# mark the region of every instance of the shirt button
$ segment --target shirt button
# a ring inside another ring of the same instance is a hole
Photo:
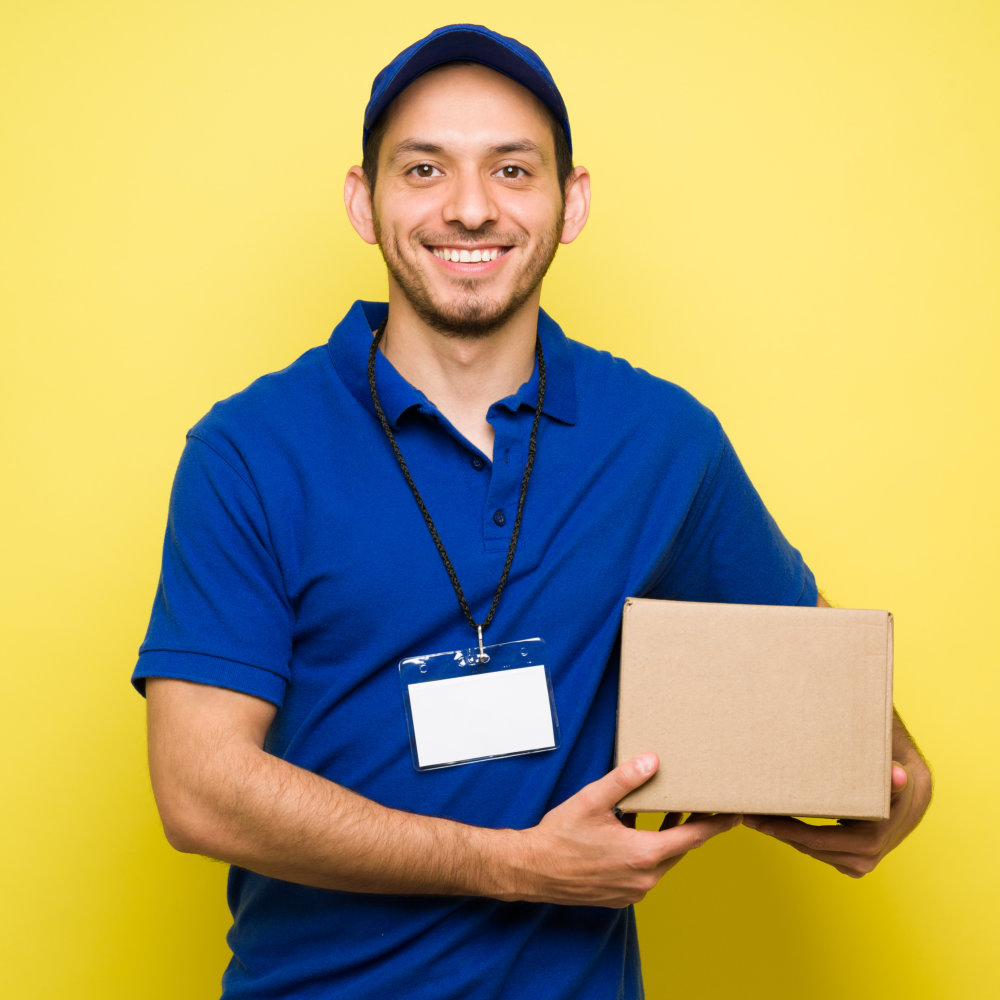
[[[503,510],[499,509],[493,513],[493,522],[499,527],[504,527],[506,520]]]
[[[478,456],[474,456],[471,461],[473,468],[477,470],[481,470],[485,467],[485,462],[482,458]]]

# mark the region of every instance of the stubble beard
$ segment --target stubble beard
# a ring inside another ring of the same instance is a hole
[[[456,293],[449,302],[435,301],[419,269],[405,260],[398,238],[392,235],[386,240],[378,220],[374,220],[375,232],[386,267],[416,313],[430,328],[445,336],[466,339],[483,339],[508,322],[535,292],[548,270],[556,254],[563,225],[563,214],[561,210],[555,223],[544,233],[534,253],[506,299],[492,298],[482,292],[482,279],[452,279]],[[527,237],[482,230],[475,231],[455,229],[442,236],[416,232],[410,242],[413,254],[427,254],[427,245],[439,245],[458,240],[467,243],[477,242],[484,245],[523,246]]]

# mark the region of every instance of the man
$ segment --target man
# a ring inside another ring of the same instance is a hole
[[[365,118],[363,167],[349,170],[344,192],[348,216],[363,240],[380,245],[388,269],[389,305],[357,303],[323,346],[217,406],[191,431],[173,493],[161,584],[134,680],[148,695],[151,778],[165,829],[173,846],[231,862],[232,959],[223,979],[226,997],[396,996],[446,998],[642,996],[632,906],[688,851],[737,823],[737,816],[698,817],[659,832],[630,830],[614,813],[615,804],[656,770],[649,753],[613,769],[617,635],[626,596],[755,603],[820,604],[812,575],[764,509],[713,416],[681,390],[568,339],[539,308],[540,283],[558,245],[580,234],[589,212],[589,174],[570,160],[571,134],[563,100],[542,62],[524,45],[475,26],[442,27],[404,52],[377,77]],[[815,830],[773,817],[753,824],[852,875],[868,870],[917,823],[929,798],[928,770],[900,724],[896,734],[892,817],[885,822]],[[538,716],[542,733],[522,742],[506,722],[485,750],[477,726],[436,702],[428,719],[417,712],[419,676],[510,682],[518,656],[548,675],[543,685],[498,697]],[[471,748],[425,759],[426,741],[443,732],[449,747],[469,738]]]

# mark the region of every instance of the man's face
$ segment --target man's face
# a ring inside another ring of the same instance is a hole
[[[378,177],[373,198],[374,229],[390,274],[390,302],[398,291],[417,315],[432,328],[449,336],[481,337],[510,319],[522,308],[537,309],[541,281],[554,256],[563,230],[563,193],[558,182],[551,126],[544,108],[531,93],[508,78],[480,65],[446,65],[415,80],[393,104],[379,154]]]

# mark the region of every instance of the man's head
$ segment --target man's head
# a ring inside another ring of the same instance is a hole
[[[473,42],[456,48],[447,28],[427,37],[450,42],[443,58],[426,67],[425,39],[402,54],[377,77],[366,117],[365,142],[370,170],[354,167],[348,174],[344,197],[353,226],[367,242],[379,244],[389,271],[390,312],[394,317],[407,310],[436,331],[455,337],[483,337],[518,315],[537,310],[540,284],[560,242],[571,242],[583,227],[589,207],[589,177],[584,168],[569,166],[569,125],[556,87],[538,83],[552,78],[529,49],[482,29],[459,26],[454,35]],[[528,54],[536,61],[521,73],[533,86],[527,87],[511,72],[496,69],[483,60],[485,46]],[[557,137],[565,149],[561,168]],[[470,51],[475,58],[450,58]]]

